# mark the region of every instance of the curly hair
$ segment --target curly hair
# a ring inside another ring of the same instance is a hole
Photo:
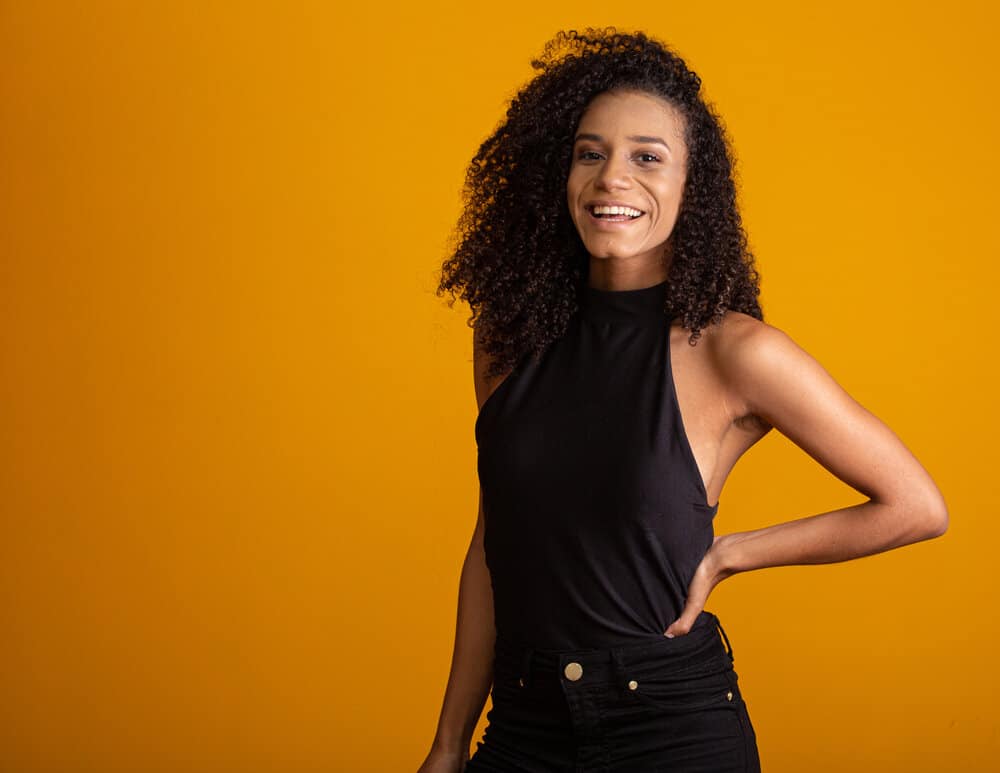
[[[443,265],[437,296],[447,291],[467,302],[473,314],[467,321],[490,359],[487,376],[497,376],[509,370],[527,353],[537,354],[564,334],[588,276],[589,256],[572,222],[566,198],[566,186],[572,159],[574,133],[588,104],[599,94],[610,91],[642,91],[665,99],[683,115],[688,156],[686,178],[677,219],[669,239],[671,252],[665,312],[691,332],[689,343],[694,346],[703,328],[720,321],[729,308],[763,320],[759,301],[759,279],[737,207],[731,152],[721,120],[699,94],[701,79],[663,43],[640,32],[629,34],[589,28],[559,32],[530,64],[539,73],[512,98],[505,119],[481,146],[468,167],[463,191],[464,207],[453,236],[456,247]]]

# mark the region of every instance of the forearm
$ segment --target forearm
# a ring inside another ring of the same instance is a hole
[[[840,562],[880,552],[943,534],[947,524],[947,515],[942,502],[905,505],[868,502],[755,530],[721,536],[713,547],[717,555],[717,572],[720,577],[755,569],[773,566]]]
[[[451,668],[437,730],[433,744],[437,748],[466,752],[493,682],[493,670],[495,635],[492,588],[481,541],[474,539],[467,553],[461,574],[455,639]]]

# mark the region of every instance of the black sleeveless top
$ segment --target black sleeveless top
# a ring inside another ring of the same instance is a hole
[[[536,356],[525,355],[484,403],[475,423],[479,478],[483,497],[485,557],[491,575],[497,636],[538,649],[601,648],[659,637],[681,612],[693,573],[714,539],[713,520],[719,505],[708,505],[704,485],[682,424],[671,369],[669,342],[670,322],[663,309],[667,281],[651,287],[626,291],[603,290],[583,285],[579,311],[571,318],[566,334]]]

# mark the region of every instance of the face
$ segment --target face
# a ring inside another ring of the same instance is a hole
[[[642,92],[605,92],[592,100],[581,118],[575,137],[572,163],[567,184],[569,211],[579,234],[591,258],[591,269],[606,270],[616,267],[630,274],[648,273],[665,279],[665,245],[676,221],[686,177],[687,150],[683,139],[684,119],[676,109],[662,98]]]

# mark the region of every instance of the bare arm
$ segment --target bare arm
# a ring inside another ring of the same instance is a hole
[[[456,632],[450,673],[431,753],[420,771],[461,770],[467,757],[471,740],[493,681],[495,633],[492,587],[484,550],[484,513],[482,492],[480,488],[477,522],[462,569],[459,592]],[[485,363],[485,358],[475,346],[474,363],[476,397],[480,408],[488,396],[489,386],[481,376]],[[462,766],[448,767],[456,759],[462,760]],[[441,764],[442,759],[452,761]]]
[[[869,498],[863,503],[750,531],[718,536],[697,570],[683,614],[667,629],[666,634],[686,634],[715,584],[733,574],[771,566],[838,562],[876,553],[942,535],[948,527],[948,514],[944,499],[927,471],[890,429],[843,390],[821,365],[778,329],[754,320],[739,322],[719,346],[718,366],[731,392],[737,413],[755,416],[779,430],[833,474]]]
[[[470,742],[492,684],[495,634],[494,626],[492,589],[483,551],[482,533],[483,529],[482,498],[480,493],[480,508],[476,526],[463,566],[460,583],[456,631],[451,668],[433,747],[439,751],[467,754]]]

